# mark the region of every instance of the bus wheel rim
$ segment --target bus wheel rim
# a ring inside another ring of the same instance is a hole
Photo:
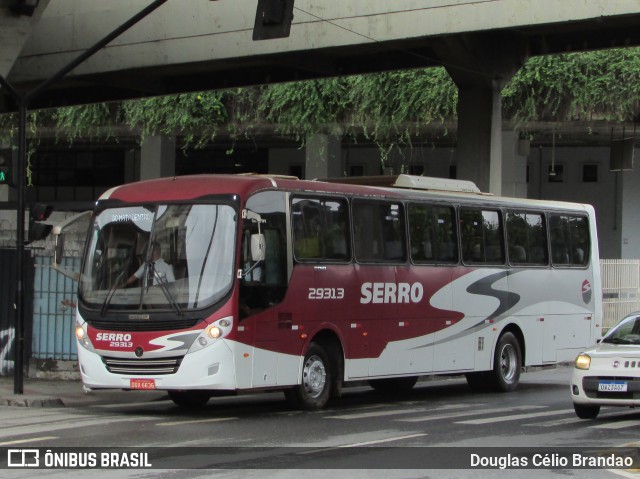
[[[508,344],[503,347],[501,353],[500,362],[501,370],[503,379],[507,382],[512,382],[515,376],[516,372],[516,351],[513,345]]]
[[[311,356],[306,360],[303,371],[303,386],[306,391],[312,398],[316,398],[321,395],[325,387],[326,379],[326,370],[323,361],[317,356]]]

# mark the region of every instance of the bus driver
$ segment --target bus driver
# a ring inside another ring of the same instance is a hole
[[[152,285],[156,285],[161,281],[164,283],[175,281],[175,278],[172,266],[166,263],[161,256],[161,245],[156,241],[154,241],[151,246],[152,249],[148,271],[149,278],[153,277]],[[144,262],[138,270],[127,279],[125,286],[128,286],[136,281],[141,279],[144,273],[145,265]]]

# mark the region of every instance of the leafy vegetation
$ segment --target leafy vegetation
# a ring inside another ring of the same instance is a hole
[[[395,145],[411,145],[427,125],[455,121],[458,91],[444,68],[429,68],[347,77],[342,77],[219,91],[201,92],[127,101],[120,103],[87,105],[33,113],[30,117],[32,145],[37,145],[38,137],[47,135],[46,126],[53,128],[60,137],[72,142],[78,139],[115,139],[124,132],[142,139],[146,136],[160,133],[180,136],[184,147],[201,147],[214,141],[222,131],[233,140],[254,135],[266,125],[302,144],[311,133],[324,132],[359,141],[374,142],[385,152]],[[640,47],[530,58],[502,91],[504,118],[515,121],[523,129],[532,121],[640,121]],[[0,142],[15,144],[16,115],[0,115]]]

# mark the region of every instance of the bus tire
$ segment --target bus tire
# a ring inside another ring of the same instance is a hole
[[[196,390],[169,390],[168,393],[171,400],[178,406],[185,408],[199,408],[204,406],[210,398],[210,394],[208,391]]]
[[[522,364],[521,350],[519,342],[513,333],[509,332],[504,332],[499,339],[494,354],[494,365],[491,378],[495,390],[499,392],[508,392],[513,390],[518,386]]]
[[[373,379],[368,381],[369,385],[378,392],[385,394],[400,392],[405,392],[411,390],[417,382],[418,378],[417,376],[411,376],[407,377],[390,378],[378,379]]]
[[[578,418],[583,419],[595,419],[598,415],[600,410],[600,406],[595,406],[579,404],[574,403],[573,405],[576,414]]]
[[[321,344],[315,343],[311,343],[305,355],[302,370],[302,375],[300,384],[291,389],[285,390],[285,396],[288,402],[298,408],[308,410],[318,410],[324,407],[330,397],[332,386],[334,383],[334,374],[331,363],[325,349]]]

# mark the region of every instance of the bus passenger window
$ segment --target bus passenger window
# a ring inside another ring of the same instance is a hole
[[[501,215],[499,211],[484,210],[467,208],[460,208],[460,235],[462,243],[463,262],[477,264],[504,264],[505,256]]]
[[[368,201],[357,199],[353,201],[353,217],[356,260],[363,262],[383,262],[404,263],[406,259],[406,254],[404,222],[401,204],[378,201]]]
[[[344,198],[293,198],[292,203],[292,218],[294,257],[300,261],[312,260],[317,261],[350,261],[350,252],[348,236],[348,204]]]
[[[457,243],[455,235],[455,210],[451,207],[422,204],[409,204],[409,229],[411,249],[411,258],[415,264],[440,262],[439,263],[457,262]]]
[[[547,251],[546,230],[544,216],[540,213],[519,212],[515,211],[508,211],[506,215],[509,262],[514,265],[545,265],[548,263],[547,256]]]
[[[587,265],[589,261],[590,244],[588,218],[585,216],[557,214],[552,214],[550,217],[550,228],[551,250],[553,263],[557,265],[582,267]]]

